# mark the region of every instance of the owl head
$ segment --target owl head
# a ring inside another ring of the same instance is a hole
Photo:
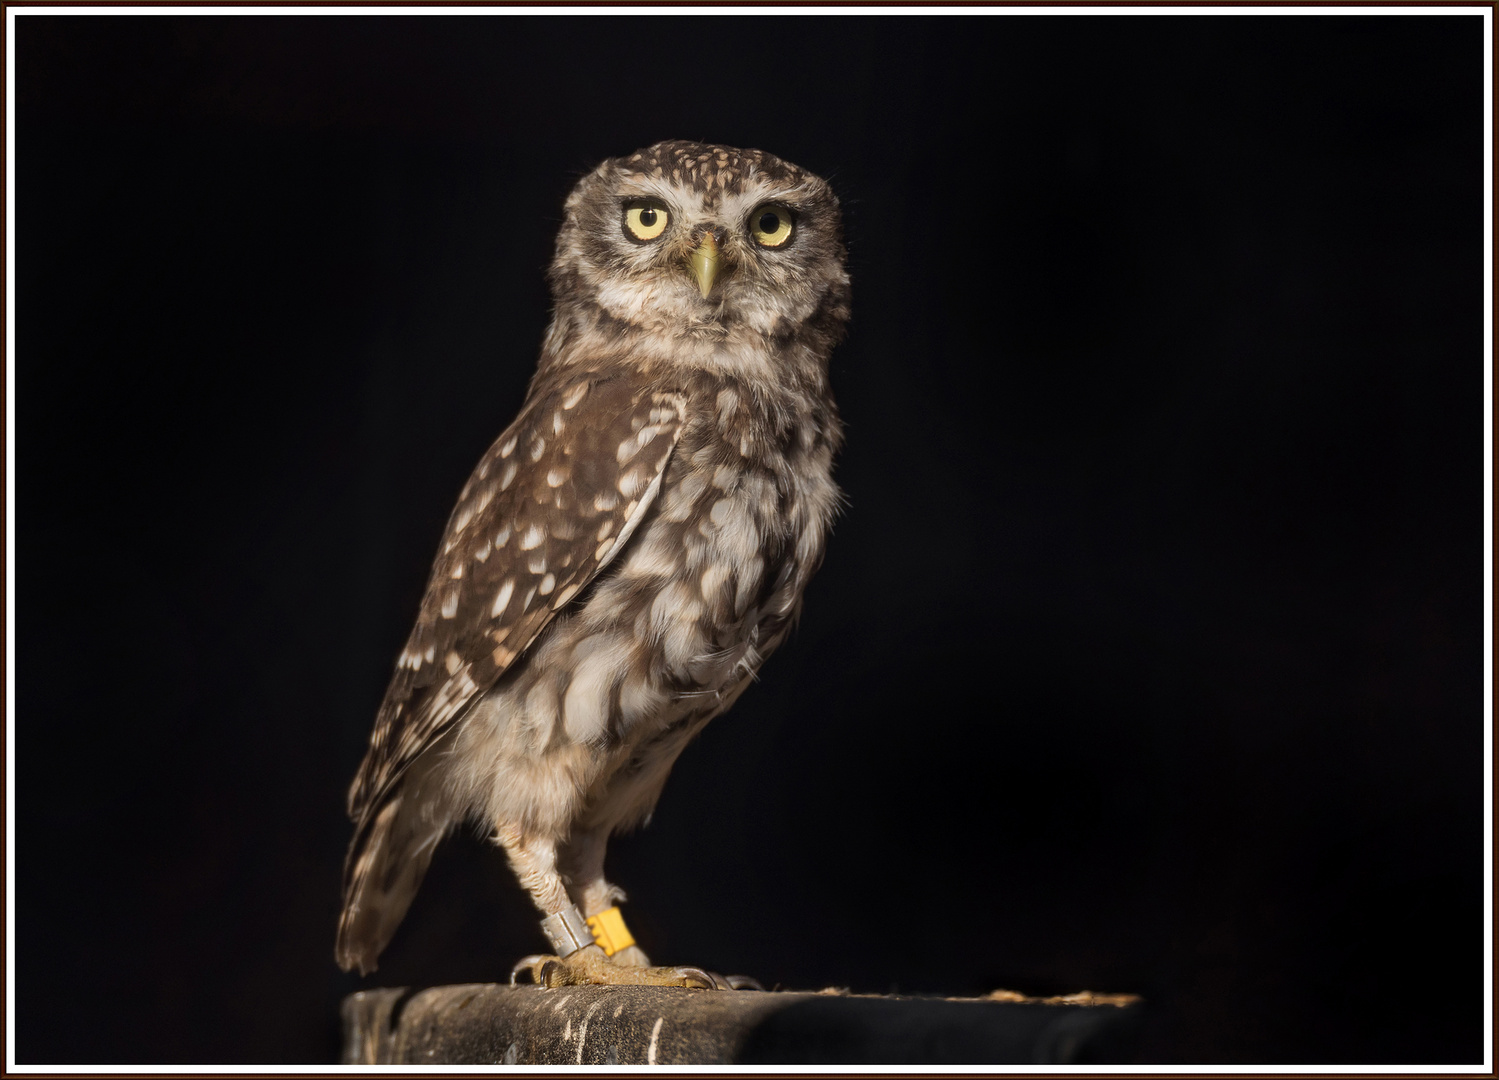
[[[550,275],[559,322],[591,320],[595,331],[674,342],[678,346],[706,343],[723,349],[792,339],[809,333],[828,338],[823,349],[830,348],[848,314],[848,283],[838,201],[824,180],[764,151],[682,141],[667,141],[601,164],[578,183],[570,195]]]

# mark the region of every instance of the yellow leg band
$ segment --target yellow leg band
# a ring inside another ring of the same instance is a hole
[[[619,908],[615,906],[587,918],[586,922],[593,935],[595,941],[609,957],[618,952],[635,944],[635,940],[627,928]]]

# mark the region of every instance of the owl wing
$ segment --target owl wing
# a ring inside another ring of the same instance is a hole
[[[362,833],[406,768],[511,667],[542,630],[622,549],[658,494],[665,468],[682,430],[686,405],[681,395],[653,393],[621,379],[592,376],[534,398],[479,462],[449,519],[416,622],[378,712],[368,751],[349,793],[348,810]]]

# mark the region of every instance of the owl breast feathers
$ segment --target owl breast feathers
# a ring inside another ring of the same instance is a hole
[[[707,720],[727,709],[790,630],[839,501],[830,468],[842,435],[827,381],[827,358],[847,319],[849,291],[837,201],[823,180],[761,151],[670,141],[600,165],[571,192],[549,275],[556,307],[526,404],[469,477],[444,532],[415,627],[399,658],[348,802],[357,829],[348,857],[337,955],[342,966],[370,970],[407,909],[437,842],[453,824],[474,817],[501,843],[543,914],[569,904],[600,910],[622,894],[602,877],[607,836],[648,816],[677,755]]]

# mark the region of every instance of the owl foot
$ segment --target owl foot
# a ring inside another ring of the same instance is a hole
[[[725,977],[695,966],[661,967],[631,965],[613,961],[597,945],[580,948],[566,957],[535,955],[524,957],[512,969],[510,981],[514,986],[521,971],[528,971],[534,983],[551,988],[576,985],[645,985],[727,990],[748,989],[764,989],[757,981],[745,976]]]

